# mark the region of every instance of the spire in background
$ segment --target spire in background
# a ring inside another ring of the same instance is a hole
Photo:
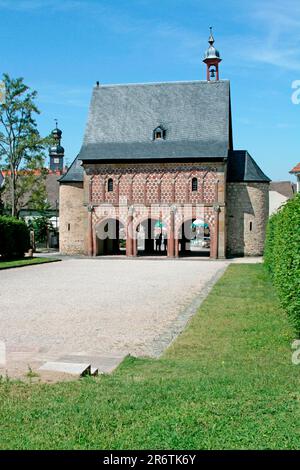
[[[62,132],[58,127],[58,122],[56,118],[55,120],[55,128],[51,133],[53,138],[55,142],[54,145],[51,146],[49,150],[50,164],[50,170],[55,172],[59,172],[61,173],[63,172],[64,164],[64,149],[61,145],[61,142]]]

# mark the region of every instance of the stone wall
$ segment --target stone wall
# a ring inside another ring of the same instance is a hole
[[[266,227],[269,214],[269,183],[227,183],[227,256],[259,256],[263,254]]]
[[[84,205],[84,198],[83,183],[66,183],[60,185],[60,253],[69,255],[76,254],[82,254],[86,252],[87,215],[87,209]]]

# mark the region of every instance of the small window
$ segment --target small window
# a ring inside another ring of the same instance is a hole
[[[113,180],[111,177],[108,181],[108,192],[113,192]]]
[[[155,129],[153,133],[153,139],[156,140],[161,140],[165,138],[165,131],[160,127],[159,127]]]
[[[252,231],[253,225],[251,221],[250,224],[250,231]]]
[[[68,231],[70,231],[70,223],[68,223]]]
[[[192,180],[192,191],[194,192],[198,190],[198,179],[194,177]]]

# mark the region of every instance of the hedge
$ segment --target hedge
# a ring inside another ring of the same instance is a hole
[[[25,252],[29,250],[30,244],[30,240],[29,231],[24,221],[17,219],[13,217],[5,216],[0,216],[0,255],[4,258],[8,258],[23,257]]]
[[[296,329],[297,334],[300,335],[300,193],[294,198],[290,200],[275,214],[271,217],[267,228],[267,232],[264,256],[264,262],[271,276],[274,285],[277,291],[281,303],[283,307],[288,313],[293,325]]]

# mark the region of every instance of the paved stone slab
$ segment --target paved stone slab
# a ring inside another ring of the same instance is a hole
[[[57,361],[59,362],[48,362],[39,368],[40,371],[43,371],[59,373],[64,373],[79,376],[90,375],[91,371],[91,367],[90,364],[75,363],[67,362],[61,362]]]
[[[115,357],[111,356],[83,355],[75,354],[77,355],[67,355],[59,358],[59,361],[64,362],[72,363],[73,362],[75,363],[79,361],[91,364],[91,368],[97,369],[99,373],[109,373],[113,372],[123,360],[125,356],[121,356]]]

